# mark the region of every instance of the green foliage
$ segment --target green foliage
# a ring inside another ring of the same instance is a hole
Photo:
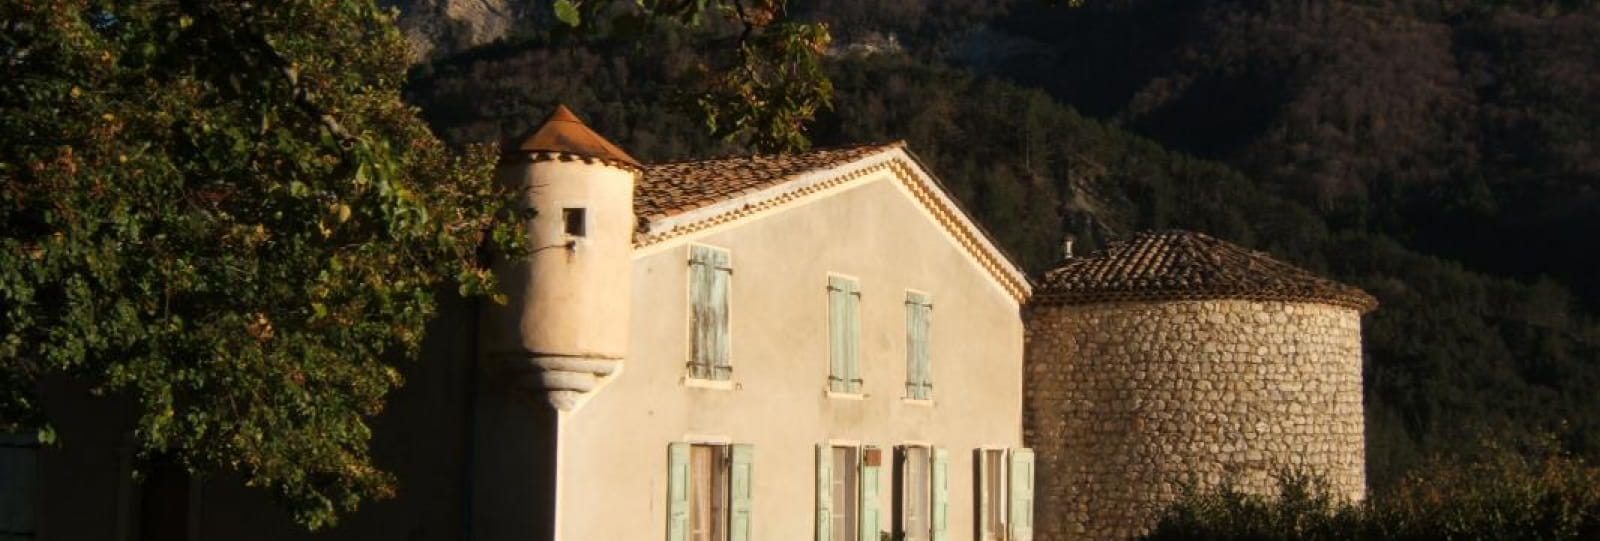
[[[124,397],[137,406],[136,437],[143,457],[171,453],[193,471],[237,471],[249,484],[269,489],[309,528],[326,526],[364,499],[392,494],[393,478],[371,464],[367,420],[383,408],[385,394],[403,383],[395,364],[415,355],[439,288],[451,282],[467,295],[491,292],[493,277],[476,263],[484,233],[514,250],[520,237],[512,224],[491,225],[505,200],[489,183],[491,156],[481,149],[463,157],[449,152],[400,98],[406,48],[388,13],[369,0],[299,0],[272,4],[135,0],[0,1],[0,62],[8,76],[0,80],[0,374],[0,429],[50,428],[36,395],[41,379],[64,376],[87,382],[97,394]]]
[[[1391,490],[1378,492],[1362,503],[1346,502],[1331,494],[1326,484],[1311,476],[1290,474],[1281,477],[1277,494],[1268,496],[1246,494],[1227,484],[1212,492],[1187,491],[1179,502],[1170,507],[1146,539],[1274,540],[1279,539],[1421,539],[1591,539],[1600,534],[1600,468],[1559,450],[1559,443],[1545,439],[1515,449],[1490,442],[1472,452],[1437,458],[1409,474]]]

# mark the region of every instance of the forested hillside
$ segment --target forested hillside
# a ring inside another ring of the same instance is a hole
[[[1600,13],[1592,2],[1439,3],[1435,2],[1109,1],[1071,9],[1032,2],[817,1],[795,7],[798,15],[829,21],[839,42],[829,68],[837,89],[834,107],[811,128],[818,146],[903,138],[1032,273],[1050,268],[1068,231],[1091,246],[1140,229],[1181,227],[1226,238],[1361,286],[1380,298],[1382,307],[1366,319],[1369,466],[1373,483],[1383,485],[1424,456],[1479,439],[1557,430],[1571,450],[1600,456],[1600,284],[1594,238],[1600,233]],[[713,141],[681,106],[679,90],[704,42],[683,32],[661,28],[644,40],[627,43],[553,41],[534,33],[449,56],[415,69],[410,94],[443,137],[457,143],[489,141],[524,130],[560,101],[571,105],[600,131],[643,160],[658,160],[745,152],[739,141]]]

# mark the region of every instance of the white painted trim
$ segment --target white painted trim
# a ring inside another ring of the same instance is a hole
[[[829,438],[825,443],[830,447],[851,447],[859,449],[864,447],[863,442],[859,440],[847,439],[841,439]]]
[[[743,387],[736,382],[731,380],[712,380],[688,377],[686,374],[680,381],[681,385],[686,388],[706,389],[710,390],[731,391],[738,390]]]
[[[827,398],[834,399],[860,401],[864,400],[869,396],[863,393],[854,393],[836,392],[825,388],[824,393]]]
[[[929,399],[918,399],[907,397],[902,397],[901,402],[907,405],[922,407],[929,407],[931,408],[936,406],[935,400]]]
[[[716,434],[717,435],[699,434],[685,434],[681,442],[693,445],[715,445],[728,446],[734,443],[732,438],[726,435]]]

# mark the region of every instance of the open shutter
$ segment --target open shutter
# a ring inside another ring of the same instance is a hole
[[[689,457],[690,445],[686,443],[676,442],[669,444],[669,467],[667,512],[667,541],[687,541],[689,534],[689,521],[690,507],[689,503],[690,463]]]
[[[35,533],[35,506],[38,441],[33,435],[0,434],[0,537],[15,535],[19,538],[31,539]]]
[[[830,276],[828,288],[829,298],[829,324],[830,358],[829,389],[835,392],[845,392],[848,387],[846,368],[846,344],[845,315],[847,304],[845,300],[848,294],[843,285],[846,279]]]
[[[931,373],[929,359],[931,353],[928,344],[929,335],[931,300],[927,295],[908,291],[906,300],[907,316],[907,396],[916,399],[931,399]]]
[[[860,488],[860,506],[859,519],[860,535],[858,539],[862,541],[877,540],[879,535],[881,512],[879,482],[881,466],[881,450],[874,447],[863,447],[865,458],[861,461],[859,478]]]
[[[931,477],[932,501],[931,505],[932,541],[949,541],[949,503],[948,476],[949,457],[948,450],[943,448],[935,448],[933,452]]]
[[[859,304],[860,293],[859,286],[853,279],[845,282],[847,289],[844,299],[846,304],[845,317],[846,358],[847,390],[853,393],[858,393],[862,391],[862,377],[860,371],[859,348],[860,337]]]
[[[730,373],[728,323],[729,309],[730,257],[726,251],[704,246],[692,245],[690,259],[690,284],[692,331],[693,338],[690,367],[690,377],[706,379],[728,379]]]
[[[732,446],[732,462],[730,476],[731,489],[729,541],[749,541],[753,540],[752,519],[753,477],[753,445],[737,444]]]
[[[1034,455],[1031,449],[1020,448],[1012,450],[1010,456],[1010,521],[1010,541],[1031,541],[1033,530],[1032,524],[1034,489]]]
[[[729,252],[714,249],[711,254],[712,268],[710,299],[710,320],[712,324],[711,339],[709,346],[711,357],[709,361],[712,372],[712,379],[727,380],[731,378],[729,318],[731,263]]]
[[[816,513],[816,541],[832,541],[833,528],[832,523],[833,514],[832,503],[832,450],[830,446],[823,444],[817,446]]]

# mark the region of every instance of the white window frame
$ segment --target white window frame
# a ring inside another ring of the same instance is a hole
[[[895,514],[894,531],[905,539],[920,539],[924,541],[932,541],[934,528],[933,520],[934,494],[933,473],[935,446],[928,442],[912,441],[903,443],[897,446],[896,460],[893,477],[896,482],[896,489],[900,495],[894,510]],[[919,495],[910,494],[910,476],[906,475],[906,464],[910,458],[907,449],[922,449],[924,455],[923,474],[925,491]],[[925,530],[920,538],[913,538],[908,534],[906,521],[907,515],[906,508],[911,496],[919,496],[925,503],[922,521]]]

